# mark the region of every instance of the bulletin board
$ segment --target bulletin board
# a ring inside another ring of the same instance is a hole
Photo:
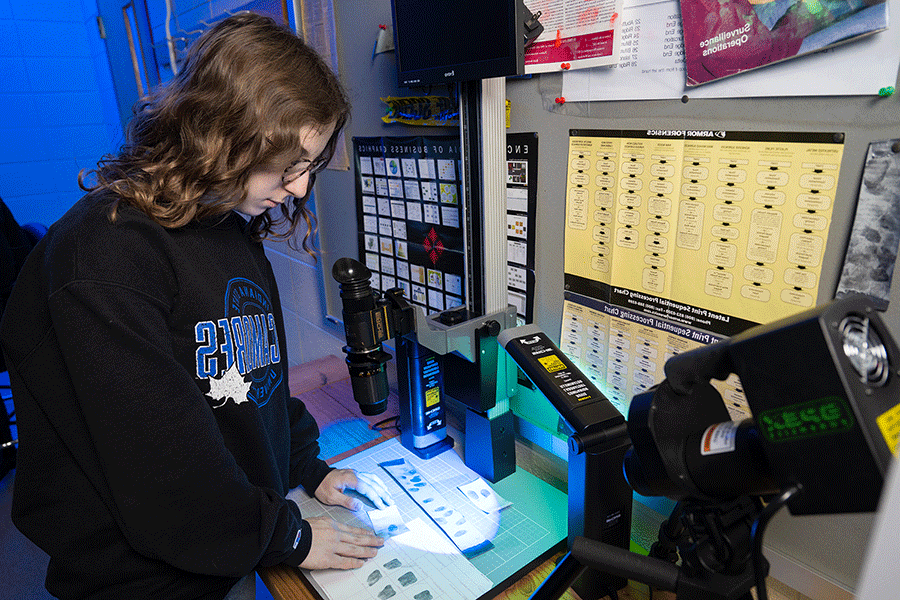
[[[538,196],[535,323],[564,343],[571,307],[588,303],[569,303],[570,294],[603,300],[603,294],[586,294],[579,286],[588,282],[600,288],[600,277],[573,279],[566,267],[566,243],[570,217],[567,213],[570,166],[569,145],[572,131],[713,130],[764,134],[774,132],[790,135],[843,134],[828,227],[821,231],[822,251],[813,295],[816,306],[834,299],[843,268],[861,190],[865,190],[863,175],[871,143],[900,138],[900,99],[897,94],[885,97],[783,97],[587,102],[554,102],[561,97],[561,76],[543,74],[539,80],[521,80],[508,83],[508,93],[513,109],[511,127],[537,131],[541,138],[541,182]],[[845,590],[854,589],[865,552],[872,515],[815,516],[815,527],[787,515],[777,515],[767,533],[766,544],[791,559],[773,563],[773,575],[811,597],[851,598]],[[551,432],[558,430],[558,413],[538,394],[524,389],[512,403],[513,411]],[[896,276],[890,285],[889,301],[882,317],[896,339],[900,339],[900,287]],[[634,387],[618,396],[607,377],[601,390],[625,404]],[[831,549],[838,547],[847,549],[838,561]],[[746,316],[747,325],[760,317]],[[579,351],[584,355],[587,340]],[[661,296],[642,291],[645,296]],[[625,385],[635,385],[626,378]]]

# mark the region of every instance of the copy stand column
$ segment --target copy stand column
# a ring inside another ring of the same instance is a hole
[[[596,444],[573,435],[569,440],[568,465],[568,542],[570,546],[576,538],[582,537],[627,550],[630,546],[632,499],[632,490],[623,474],[623,462],[625,454],[631,443],[626,431],[622,427],[622,434]],[[627,586],[627,579],[588,568],[572,585],[573,590],[584,600],[595,600],[609,594],[609,590],[617,590]]]

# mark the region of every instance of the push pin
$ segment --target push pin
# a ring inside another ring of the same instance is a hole
[[[554,100],[557,104],[561,104],[565,103],[565,98],[563,97],[558,97]]]
[[[878,95],[882,97],[886,97],[892,95],[896,89],[892,86],[888,86],[881,88],[878,93]]]
[[[565,70],[569,70],[571,66],[570,63],[561,63],[561,68]]]
[[[388,27],[384,24],[379,24],[378,27],[383,30],[386,30],[387,28]]]

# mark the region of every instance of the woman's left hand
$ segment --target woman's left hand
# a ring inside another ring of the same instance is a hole
[[[328,473],[315,492],[316,499],[327,505],[339,505],[354,511],[361,509],[363,504],[358,500],[344,493],[345,489],[353,489],[365,496],[379,509],[383,509],[394,503],[385,485],[376,475],[362,472],[358,472],[352,469],[337,469]]]

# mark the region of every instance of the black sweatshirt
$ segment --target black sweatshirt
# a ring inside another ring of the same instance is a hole
[[[237,579],[258,567],[284,563],[297,566],[308,554],[312,531],[286,493],[300,484],[312,495],[330,469],[318,455],[318,427],[302,402],[289,396],[284,328],[276,283],[261,244],[250,241],[243,218],[236,214],[174,230],[163,228],[135,209],[123,205],[114,224],[108,220],[108,201],[88,194],[57,222],[29,256],[9,301],[0,332],[10,374],[20,440],[14,486],[13,521],[22,532],[51,556],[46,583],[50,592],[63,598],[223,598]]]

